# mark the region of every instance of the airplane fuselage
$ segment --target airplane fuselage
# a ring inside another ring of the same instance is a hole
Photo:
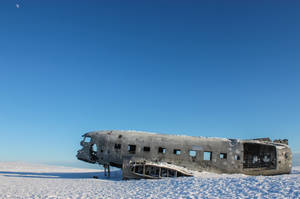
[[[81,141],[82,149],[78,151],[77,158],[86,162],[112,166],[122,168],[124,178],[141,178],[149,176],[150,179],[156,171],[156,177],[159,178],[163,176],[162,164],[167,165],[163,167],[172,169],[172,165],[199,172],[204,171],[218,173],[241,173],[251,175],[270,175],[291,173],[291,168],[292,154],[288,145],[280,142],[273,142],[270,140],[244,140],[215,138],[169,135],[130,131],[123,131],[114,130],[108,131],[89,132],[84,135],[84,140]],[[180,174],[180,169],[174,170]]]

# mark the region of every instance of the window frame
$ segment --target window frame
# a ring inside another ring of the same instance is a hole
[[[174,155],[181,155],[181,149],[174,149],[173,152]]]
[[[197,155],[197,151],[195,150],[189,150],[189,155],[190,157],[195,158]],[[194,152],[194,155],[191,155],[191,152]]]
[[[128,146],[128,153],[131,154],[135,154],[136,153],[136,149],[137,149],[136,145],[130,144]]]
[[[166,154],[166,148],[162,147],[159,147],[158,149],[158,153],[161,154]]]
[[[151,147],[149,146],[144,146],[143,149],[144,152],[150,152],[151,151]],[[147,150],[146,151],[146,149],[147,149]]]
[[[219,157],[221,160],[226,160],[227,158],[227,153],[221,153],[220,152]],[[222,157],[222,155],[223,155],[223,156]]]
[[[212,151],[204,151],[203,154],[203,160],[206,161],[212,161]],[[209,154],[209,159],[206,159],[207,155],[206,157],[206,154]]]

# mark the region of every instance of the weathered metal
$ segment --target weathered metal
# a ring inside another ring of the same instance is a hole
[[[267,175],[286,174],[291,172],[292,160],[292,154],[286,140],[276,140],[273,142],[268,138],[263,138],[248,140],[200,137],[158,134],[132,131],[107,130],[107,131],[90,132],[83,135],[84,139],[81,141],[82,149],[78,151],[77,158],[90,163],[97,163],[102,165],[106,168],[112,166],[122,168],[123,176],[124,179],[129,179],[150,178],[155,179],[165,177],[169,177],[188,176],[192,175],[188,170],[192,171],[222,173],[241,173],[249,175]]]

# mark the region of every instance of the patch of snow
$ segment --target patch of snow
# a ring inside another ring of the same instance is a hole
[[[91,169],[84,169],[43,165],[31,164],[19,162],[0,162],[0,198],[300,198],[300,167],[293,167],[292,174],[272,176],[248,176],[240,174],[216,174],[205,172],[198,173],[195,177],[170,178],[166,178],[159,180],[133,180],[125,181],[121,180],[121,171],[113,171],[110,178],[104,176],[103,171]],[[100,179],[94,179],[93,176],[98,176]]]
[[[286,146],[282,146],[276,145],[276,148],[279,149],[283,149],[288,148]]]

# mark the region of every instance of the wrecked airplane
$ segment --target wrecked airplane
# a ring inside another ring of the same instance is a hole
[[[168,177],[193,176],[193,171],[203,172],[202,171],[218,173],[240,173],[250,175],[266,175],[287,174],[291,172],[292,160],[292,154],[287,140],[272,140],[265,138],[246,140],[201,137],[170,135],[131,131],[108,130],[104,131],[91,132],[84,134],[81,143],[82,148],[77,152],[77,159],[91,163],[97,163],[104,166],[106,175],[106,167],[109,175],[111,166],[123,169],[122,170],[123,179],[139,179],[143,178],[156,179]]]

